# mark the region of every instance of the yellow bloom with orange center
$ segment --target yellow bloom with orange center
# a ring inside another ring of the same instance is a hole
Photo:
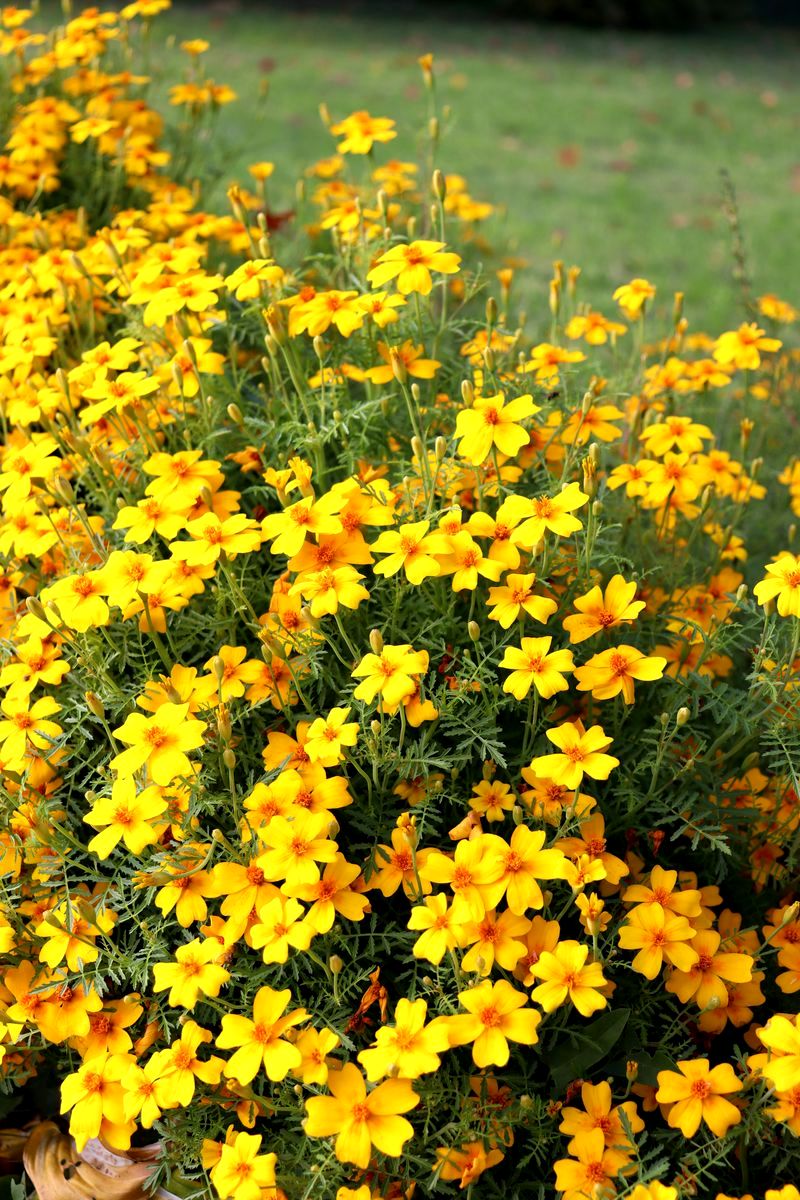
[[[689,944],[695,935],[695,931],[686,918],[670,912],[658,903],[638,905],[630,914],[626,923],[619,928],[619,944],[622,949],[638,951],[632,963],[633,969],[650,979],[655,979],[666,962],[685,972],[691,970],[699,958],[697,951]]]
[[[384,143],[397,137],[394,120],[389,118],[373,117],[365,110],[359,110],[352,113],[338,123],[329,125],[330,132],[335,136],[341,136],[343,140],[337,144],[337,149],[340,154],[346,153],[362,155],[370,152],[375,142]]]
[[[598,585],[572,602],[578,613],[565,617],[562,624],[569,634],[572,644],[581,642],[598,633],[615,627],[620,624],[633,622],[645,607],[645,602],[634,599],[638,586],[635,581],[627,582],[617,573],[610,580],[604,591]]]
[[[157,993],[169,989],[168,1003],[172,1006],[192,1010],[201,996],[217,997],[222,987],[230,978],[229,972],[219,964],[222,949],[215,939],[204,940],[196,939],[177,948],[174,962],[156,963],[153,968],[154,978],[153,991]]]
[[[662,677],[668,660],[659,656],[648,656],[633,646],[620,645],[595,654],[584,665],[574,668],[578,691],[589,691],[596,700],[607,700],[621,693],[625,703],[629,705],[634,702],[634,681],[654,681]]]
[[[766,565],[766,577],[754,586],[753,590],[758,603],[763,606],[775,599],[778,613],[782,616],[792,616],[800,620],[800,556],[786,551],[778,555],[775,561]]]
[[[450,274],[457,273],[460,267],[461,259],[459,255],[445,250],[445,243],[427,240],[417,240],[407,244],[399,244],[392,247],[378,258],[376,263],[367,274],[367,280],[373,288],[377,288],[394,279],[399,292],[404,296],[414,293],[429,295],[433,285],[431,272]]]
[[[122,726],[113,731],[114,736],[129,747],[111,760],[110,767],[121,778],[131,776],[145,766],[153,783],[163,786],[182,776],[192,776],[193,768],[186,752],[201,747],[206,727],[204,723],[189,717],[189,705],[165,703],[150,718],[136,712],[129,714]]]
[[[729,1063],[722,1063],[711,1069],[708,1059],[678,1060],[678,1071],[659,1071],[658,1076],[658,1088],[656,1099],[661,1103],[672,1104],[667,1119],[669,1126],[680,1129],[686,1139],[693,1137],[704,1121],[717,1138],[721,1138],[742,1119],[741,1111],[725,1097],[740,1092],[742,1085]]]
[[[754,323],[742,323],[737,330],[724,332],[716,341],[713,352],[714,359],[724,366],[730,365],[743,370],[756,370],[761,364],[761,352],[772,353],[780,349],[783,344],[780,340],[764,336],[764,331]]]
[[[503,683],[503,690],[510,693],[518,700],[524,700],[532,685],[543,699],[549,699],[559,691],[566,690],[569,686],[565,674],[574,671],[572,652],[567,649],[549,650],[553,639],[549,636],[536,638],[528,637],[522,638],[520,647],[507,647],[499,666],[512,672]]]
[[[631,321],[637,319],[643,311],[647,301],[653,298],[656,293],[655,287],[643,278],[635,278],[628,283],[617,288],[613,294],[613,298],[620,306]]]
[[[572,790],[579,786],[585,774],[595,779],[604,780],[608,778],[612,770],[619,766],[619,759],[603,753],[612,743],[612,738],[607,736],[601,726],[595,725],[586,730],[581,721],[566,723],[546,731],[546,737],[559,748],[559,753],[540,756],[531,761],[531,769],[538,778],[546,777]]]
[[[459,442],[459,454],[473,465],[481,465],[494,449],[511,458],[515,457],[529,441],[529,434],[521,423],[539,411],[530,394],[517,397],[507,402],[503,392],[488,396],[475,396],[472,406],[459,412],[457,417],[455,435]]]
[[[531,970],[536,979],[541,981],[532,991],[531,998],[549,1013],[568,1001],[586,1018],[606,1006],[607,1001],[601,990],[607,985],[600,962],[588,961],[590,948],[575,941],[568,940],[558,943],[553,951],[544,951]]]
[[[476,987],[459,993],[459,1001],[468,1013],[445,1018],[450,1044],[456,1046],[471,1043],[473,1060],[480,1069],[492,1066],[504,1066],[509,1062],[510,1053],[509,1040],[528,1046],[538,1043],[538,1027],[541,1021],[540,1013],[527,1006],[527,996],[515,989],[505,979],[493,983],[487,980]]]
[[[402,1115],[417,1106],[420,1100],[407,1079],[387,1079],[368,1093],[362,1074],[354,1064],[348,1062],[338,1071],[329,1073],[328,1084],[331,1097],[316,1096],[306,1100],[307,1116],[304,1123],[305,1133],[311,1137],[328,1137],[336,1135],[335,1154],[338,1161],[352,1163],[364,1169],[369,1165],[373,1145],[383,1154],[398,1158],[414,1132],[412,1124]]]
[[[301,1053],[283,1035],[292,1028],[308,1019],[306,1010],[301,1008],[285,1012],[293,996],[289,988],[277,992],[269,987],[261,987],[254,997],[252,1019],[235,1014],[223,1015],[221,1031],[216,1038],[216,1045],[221,1049],[235,1049],[234,1053],[225,1065],[224,1074],[243,1085],[249,1084],[262,1068],[273,1083],[282,1080],[301,1063]]]
[[[382,531],[375,542],[370,544],[370,551],[388,556],[374,566],[374,573],[389,577],[395,574],[402,568],[409,582],[418,586],[426,578],[439,575],[443,569],[437,556],[446,555],[450,548],[450,540],[442,534],[429,533],[430,522],[426,520],[402,525],[395,529]]]

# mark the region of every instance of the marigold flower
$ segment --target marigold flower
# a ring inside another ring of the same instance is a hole
[[[586,730],[581,721],[564,723],[556,728],[546,730],[546,737],[558,747],[561,753],[538,756],[531,762],[531,769],[537,777],[548,777],[570,789],[578,788],[585,774],[595,779],[605,780],[619,764],[619,759],[603,753],[612,743],[612,738],[606,736],[601,726],[595,725]]]
[[[631,320],[637,319],[643,311],[647,301],[655,296],[656,292],[655,287],[643,278],[635,278],[628,283],[617,288],[613,294],[613,299],[617,301],[627,317]]]
[[[503,584],[489,589],[488,604],[493,606],[488,615],[490,620],[496,620],[503,629],[508,629],[524,612],[540,624],[545,624],[558,608],[557,601],[537,595],[532,591],[536,576],[533,572],[529,574],[508,574]]]
[[[610,699],[621,693],[626,704],[634,703],[634,680],[653,681],[662,677],[667,660],[659,656],[648,656],[633,646],[620,645],[593,655],[584,665],[574,668],[578,691],[589,691],[596,700]]]
[[[684,972],[690,971],[698,960],[697,951],[687,944],[695,936],[695,931],[685,917],[671,913],[659,904],[639,904],[629,915],[627,923],[621,926],[619,932],[619,944],[622,949],[639,951],[632,963],[633,968],[649,979],[655,979],[666,961]]]
[[[708,1059],[678,1060],[678,1072],[662,1071],[658,1073],[658,1090],[656,1096],[659,1102],[673,1104],[667,1117],[668,1125],[680,1129],[686,1139],[693,1137],[703,1120],[718,1138],[724,1137],[730,1128],[742,1120],[740,1109],[723,1097],[741,1091],[741,1082],[736,1076],[730,1064],[723,1063],[711,1068]]]
[[[585,1110],[569,1107],[561,1110],[561,1120],[559,1131],[572,1139],[567,1148],[568,1154],[576,1154],[585,1135],[595,1130],[601,1131],[607,1147],[632,1152],[633,1148],[621,1116],[623,1113],[626,1124],[635,1135],[644,1129],[644,1123],[639,1116],[635,1102],[628,1101],[613,1107],[611,1088],[605,1081],[595,1085],[583,1083],[581,1087],[581,1099]]]
[[[428,668],[428,655],[426,651],[414,651],[409,644],[393,645],[383,645],[380,655],[371,653],[364,656],[352,673],[353,678],[362,679],[354,692],[354,698],[370,703],[378,697],[386,712],[395,712],[402,701],[416,690],[415,677],[425,674]]]
[[[476,987],[459,993],[459,1001],[468,1013],[445,1018],[450,1044],[456,1046],[471,1042],[473,1060],[480,1069],[493,1065],[505,1066],[510,1056],[509,1040],[526,1045],[535,1045],[538,1041],[537,1029],[541,1021],[541,1015],[526,1005],[527,997],[502,979],[494,983],[487,980]]]
[[[300,1008],[287,1013],[286,1009],[292,998],[291,989],[276,991],[269,987],[261,987],[253,1000],[253,1020],[234,1014],[226,1014],[222,1019],[222,1028],[216,1039],[216,1045],[221,1049],[236,1049],[224,1068],[225,1075],[235,1079],[242,1085],[248,1085],[262,1068],[270,1080],[279,1081],[301,1064],[300,1051],[283,1037],[286,1031],[308,1019],[305,1009]]]
[[[754,586],[753,590],[758,603],[763,606],[775,598],[778,612],[782,616],[793,616],[800,619],[800,555],[794,555],[787,551],[780,554],[775,561],[766,565],[766,577]]]
[[[401,1114],[413,1109],[420,1101],[407,1079],[387,1079],[368,1093],[362,1073],[351,1063],[346,1063],[341,1070],[329,1074],[328,1083],[331,1097],[312,1097],[306,1101],[307,1116],[303,1127],[310,1137],[328,1137],[336,1134],[335,1155],[340,1162],[350,1162],[364,1169],[369,1165],[372,1144],[384,1154],[395,1157],[400,1155],[406,1142],[413,1136],[413,1126]]]
[[[440,575],[442,567],[437,555],[446,555],[450,547],[449,539],[439,533],[429,533],[430,522],[425,520],[400,526],[396,529],[384,530],[370,547],[373,553],[388,555],[373,567],[375,573],[389,577],[403,569],[409,582],[418,586],[425,578]]]
[[[156,713],[148,718],[137,712],[129,714],[122,726],[113,731],[115,737],[130,747],[111,759],[110,767],[121,778],[132,776],[145,765],[153,783],[163,786],[182,776],[190,776],[194,770],[186,752],[202,745],[205,723],[189,717],[189,705],[168,703],[160,706]]]
[[[503,392],[488,396],[475,396],[472,406],[459,412],[456,422],[455,434],[459,441],[459,454],[473,465],[481,465],[495,448],[501,453],[513,459],[528,442],[529,435],[520,422],[540,411],[534,403],[531,395],[523,395],[507,402]]]
[[[387,142],[397,137],[393,119],[372,117],[366,110],[359,110],[352,113],[341,121],[329,127],[332,134],[344,138],[337,146],[338,153],[369,154],[375,142]]]
[[[636,582],[627,582],[618,573],[609,580],[604,592],[598,585],[572,603],[579,612],[564,618],[563,624],[570,636],[570,641],[574,644],[584,641],[597,633],[614,627],[624,622],[632,623],[645,607],[645,602],[634,599],[637,589]]]
[[[124,1095],[120,1080],[124,1068],[129,1061],[125,1055],[103,1055],[88,1060],[81,1065],[76,1072],[66,1077],[61,1084],[61,1114],[71,1111],[69,1128],[78,1150],[82,1151],[88,1140],[98,1136],[104,1119],[120,1126],[124,1122],[123,1103]]]
[[[574,1159],[561,1159],[555,1162],[556,1187],[562,1194],[561,1200],[585,1200],[586,1196],[613,1194],[614,1182],[619,1172],[629,1161],[629,1156],[625,1151],[607,1148],[602,1130],[597,1129],[586,1132],[575,1139]]]
[[[571,650],[561,649],[550,652],[551,636],[535,638],[522,638],[520,647],[507,647],[499,666],[512,672],[503,683],[503,690],[510,693],[518,700],[523,700],[533,686],[542,698],[549,699],[558,692],[567,689],[569,685],[563,672],[570,673],[575,669]]]
[[[575,941],[561,941],[552,951],[544,951],[536,964],[530,968],[535,978],[542,981],[532,991],[531,998],[547,1012],[551,1012],[569,1000],[583,1017],[587,1017],[606,1006],[607,1001],[601,991],[607,984],[600,962],[587,962],[590,948]]]
[[[277,1158],[276,1153],[259,1154],[262,1142],[262,1136],[239,1131],[231,1144],[226,1144],[222,1148],[219,1160],[210,1171],[210,1177],[215,1189],[221,1200],[231,1197],[235,1200],[277,1200],[278,1194],[275,1174]]]
[[[764,331],[754,323],[742,323],[737,330],[724,332],[716,341],[713,352],[714,359],[724,366],[729,364],[743,370],[756,370],[761,364],[761,352],[775,352],[781,348],[782,344],[780,340],[764,336]]]
[[[720,951],[721,937],[717,931],[702,928],[692,939],[691,947],[698,955],[697,961],[688,969],[675,967],[666,982],[666,989],[678,996],[682,1003],[687,1004],[691,999],[701,1010],[713,1003],[723,1005],[727,1003],[726,983],[743,983],[751,981],[754,961],[748,954]]]
[[[169,989],[168,1003],[174,1007],[193,1009],[201,995],[217,996],[222,987],[230,978],[229,972],[219,965],[220,947],[214,940],[204,941],[196,939],[177,948],[174,963],[156,963],[153,968],[154,976],[154,993]]]
[[[461,261],[460,255],[444,250],[445,243],[426,240],[417,240],[407,244],[399,244],[392,247],[378,258],[376,263],[367,274],[367,280],[373,288],[379,287],[393,279],[397,279],[396,288],[404,297],[414,292],[428,296],[434,284],[430,272],[449,274],[458,273]]]
[[[160,788],[153,786],[144,789],[137,794],[134,780],[128,776],[113,781],[111,796],[96,800],[83,820],[101,831],[90,840],[87,848],[103,859],[107,858],[113,848],[121,841],[134,855],[140,855],[146,846],[154,844],[159,837],[159,828],[153,823],[168,807]]]
[[[424,999],[411,1000],[403,998],[398,1001],[395,1012],[395,1026],[382,1026],[377,1032],[374,1047],[360,1052],[357,1058],[364,1068],[369,1082],[374,1083],[391,1073],[393,1078],[414,1079],[437,1070],[442,1063],[438,1053],[449,1048],[450,1043],[445,1022],[440,1019],[432,1021],[426,1027],[427,1004]]]

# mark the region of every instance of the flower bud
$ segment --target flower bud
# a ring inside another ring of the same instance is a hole
[[[429,136],[432,142],[436,143],[439,137],[440,129],[438,118],[434,117],[429,118],[428,129]]]
[[[492,296],[489,296],[486,302],[485,312],[487,325],[493,326],[497,323],[498,313],[498,308],[496,299]]]
[[[218,689],[221,689],[224,680],[225,668],[225,664],[222,658],[218,654],[212,658],[211,665],[212,671],[216,679]]]
[[[344,963],[341,957],[335,954],[328,959],[328,965],[333,975],[340,975],[344,968]]]
[[[404,361],[400,353],[395,347],[390,347],[390,362],[394,379],[401,384],[405,384],[407,380],[407,369]]]
[[[628,1060],[626,1064],[626,1077],[629,1083],[634,1083],[638,1077],[639,1068],[638,1063],[634,1060]]]
[[[321,362],[324,358],[326,350],[324,341],[321,336],[317,335],[313,338],[312,346],[317,357]]]
[[[223,762],[226,768],[231,771],[236,767],[236,756],[234,752],[230,747],[226,747],[222,756]]]
[[[381,732],[381,724],[379,720],[373,719],[370,724],[370,729],[374,737],[378,737]]]
[[[471,407],[474,402],[474,388],[470,380],[463,380],[461,384],[461,396],[464,404]]]
[[[34,596],[28,596],[25,601],[26,610],[32,615],[38,619],[43,621],[47,620],[45,610],[40,600]]]
[[[480,625],[474,620],[470,620],[467,627],[469,638],[476,644],[480,639]]]
[[[376,627],[369,632],[369,644],[373,653],[377,655],[381,654],[383,650],[384,644],[383,638],[381,633]]]
[[[495,363],[495,355],[493,350],[488,346],[483,349],[482,356],[486,369],[491,372],[494,371]]]
[[[103,704],[99,697],[93,691],[86,691],[84,697],[87,705],[91,712],[97,717],[102,719],[105,714],[105,709]]]
[[[218,711],[217,716],[217,728],[220,738],[227,743],[230,740],[232,732],[232,726],[229,711],[225,706],[221,706]]]
[[[434,448],[435,458],[437,463],[441,463],[445,457],[447,446],[447,441],[441,434],[435,439]]]
[[[436,168],[433,173],[432,180],[432,190],[434,194],[441,203],[445,200],[447,190],[445,177],[440,169]]]
[[[689,720],[691,715],[690,709],[683,705],[678,711],[676,715],[675,722],[676,726],[680,728],[686,724]]]
[[[227,407],[227,414],[229,418],[233,423],[241,428],[244,424],[244,417],[238,405],[234,403],[230,403]]]

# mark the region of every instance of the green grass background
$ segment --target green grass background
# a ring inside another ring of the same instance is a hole
[[[528,263],[519,295],[531,312],[545,311],[550,264],[556,256],[582,267],[581,295],[610,313],[613,286],[640,273],[656,283],[665,309],[675,289],[684,290],[691,324],[715,330],[740,317],[739,294],[731,280],[730,235],[721,205],[720,168],[729,170],[737,190],[750,268],[756,288],[800,303],[798,236],[800,222],[800,34],[797,30],[720,31],[676,36],[596,32],[486,20],[442,18],[375,12],[358,15],[301,12],[292,4],[273,7],[246,1],[206,6],[179,5],[156,25],[180,38],[203,36],[213,42],[207,60],[215,80],[231,83],[240,97],[220,118],[222,170],[215,198],[221,200],[226,182],[243,175],[249,162],[267,158],[276,162],[270,202],[277,208],[291,206],[295,179],[306,164],[334,149],[316,111],[323,99],[337,118],[359,107],[397,119],[400,135],[381,155],[413,158],[425,123],[426,101],[416,58],[425,51],[435,52],[440,101],[452,110],[439,161],[445,170],[464,173],[475,196],[502,206],[484,230],[497,250],[521,255]],[[268,77],[269,100],[259,102],[259,86]]]

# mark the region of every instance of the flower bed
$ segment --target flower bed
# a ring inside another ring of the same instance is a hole
[[[778,297],[743,294],[744,319],[715,337],[692,328],[678,293],[670,319],[646,279],[620,285],[604,315],[581,304],[579,271],[556,263],[540,339],[516,323],[514,261],[493,265],[480,226],[493,209],[443,168],[433,59],[420,59],[429,107],[423,166],[391,159],[396,122],[361,112],[326,122],[331,141],[300,185],[291,241],[267,203],[272,162],[255,162],[250,187],[231,187],[232,217],[198,209],[190,165],[229,89],[204,77],[202,41],[184,43],[189,72],[172,91],[177,131],[149,106],[137,64],[163,0],[137,0],[118,14],[90,10],[45,35],[18,9],[1,11],[8,117],[2,170],[2,629],[0,750],[4,787],[0,908],[2,1076],[7,1121],[63,1116],[79,1154],[95,1138],[116,1154],[158,1141],[147,1187],[238,1200],[361,1200],[440,1193],[670,1200],[731,1194],[797,1200],[800,1171],[800,918],[798,914],[800,557],[792,551],[800,465],[788,460],[797,427],[794,309]],[[50,1129],[36,1144],[64,1145]]]

